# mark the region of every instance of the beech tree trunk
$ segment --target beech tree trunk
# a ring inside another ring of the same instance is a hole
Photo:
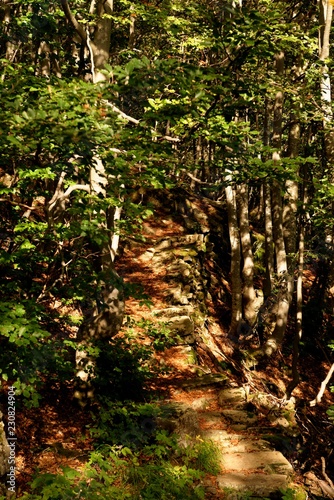
[[[254,285],[254,262],[252,249],[252,245],[249,226],[249,220],[248,205],[249,201],[248,186],[243,183],[237,187],[237,199],[239,215],[239,224],[240,232],[241,248],[243,259],[243,270],[242,268],[243,286],[242,292],[243,304],[244,318],[252,328],[256,321],[257,312],[255,308],[256,296]]]
[[[238,223],[237,212],[236,193],[235,189],[230,185],[225,188],[226,199],[227,203],[228,219],[229,234],[231,250],[231,283],[232,307],[231,314],[230,335],[237,338],[239,325],[242,319],[242,294],[241,271],[241,254],[240,237]]]
[[[266,277],[263,291],[265,300],[271,295],[272,291],[274,271],[274,253],[273,234],[272,219],[271,196],[271,189],[266,181],[263,185],[263,200],[264,218],[265,240],[265,255]],[[264,124],[264,134],[263,141],[265,146],[270,146],[270,112],[268,98],[265,103]]]
[[[296,329],[294,339],[293,348],[292,371],[292,379],[287,388],[286,394],[286,398],[290,399],[292,393],[299,383],[300,379],[298,368],[299,354],[299,345],[302,338],[303,330],[303,282],[304,262],[305,244],[304,240],[305,234],[304,218],[302,214],[300,218],[299,245],[298,258],[297,294],[296,295]]]
[[[101,245],[101,269],[103,277],[97,285],[98,299],[90,317],[86,318],[79,329],[77,337],[78,343],[78,349],[76,353],[77,375],[79,381],[75,395],[83,407],[87,400],[93,397],[93,393],[90,381],[94,376],[95,358],[87,354],[87,349],[91,342],[102,340],[107,342],[112,337],[117,334],[123,323],[124,311],[124,299],[120,280],[114,269],[114,262],[117,251],[119,239],[115,225],[121,216],[121,202],[119,206],[110,206],[103,215],[105,222],[101,224],[100,230],[108,235],[106,243]],[[90,54],[92,78],[94,83],[106,81],[107,77],[102,71],[109,61],[112,26],[111,15],[113,11],[113,0],[98,0],[91,3],[90,14],[95,13],[97,17],[93,36],[91,40],[89,29],[85,30],[82,24],[78,23],[69,6],[67,0],[61,0],[64,13],[88,48]],[[116,181],[107,175],[102,159],[94,155],[90,171],[90,192],[97,196],[106,197],[108,192],[108,183]]]
[[[272,217],[271,194],[271,190],[268,184],[266,182],[263,186],[264,208],[265,241],[265,255],[266,273],[266,277],[264,285],[264,299],[268,298],[272,292],[274,272],[274,251],[273,234]]]
[[[330,52],[330,35],[332,23],[333,11],[333,6],[331,0],[320,0],[320,19],[319,46],[319,59],[323,62],[322,75],[320,86],[322,102],[321,104],[322,108],[325,149],[327,163],[329,167],[329,181],[334,185],[334,140],[333,119],[331,81],[328,67],[325,61],[329,58]],[[334,314],[334,225],[332,224],[327,228],[325,241],[329,255],[329,270],[327,292],[328,303],[331,309],[332,314]],[[334,202],[332,202],[330,209],[334,217]]]
[[[276,322],[274,330],[272,334],[266,342],[264,346],[264,353],[268,356],[275,352],[283,340],[287,325],[290,301],[288,290],[288,273],[287,258],[284,239],[283,228],[283,216],[282,191],[282,187],[278,181],[274,181],[272,191],[272,203],[273,231],[276,259],[277,280],[279,289],[277,304]],[[274,106],[273,134],[272,145],[276,150],[273,154],[273,158],[274,164],[280,162],[281,158],[282,123],[283,103],[283,90],[278,90],[276,94]],[[284,55],[282,52],[276,56],[275,66],[276,64],[276,72],[278,76],[282,76],[284,72]]]

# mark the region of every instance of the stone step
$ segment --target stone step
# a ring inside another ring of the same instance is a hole
[[[250,425],[254,425],[255,422],[257,422],[257,417],[253,414],[244,410],[238,410],[224,409],[226,410],[222,410],[222,414],[227,418],[233,422],[237,424],[243,424],[247,426]]]
[[[207,374],[187,381],[182,384],[182,388],[187,391],[195,390],[202,387],[215,386],[217,387],[226,385],[228,378],[225,374]]]
[[[220,489],[221,490],[228,489],[232,489],[238,492],[252,492],[253,496],[258,495],[261,497],[265,497],[281,489],[287,489],[289,481],[286,475],[278,474],[272,474],[268,475],[257,473],[247,474],[247,475],[241,472],[235,472],[219,475],[217,477],[217,483]],[[231,497],[227,491],[225,498],[235,498],[235,494],[231,493]]]
[[[247,397],[246,396],[246,392],[244,388],[240,387],[236,388],[227,388],[219,392],[218,401],[220,406],[226,406],[233,405],[234,408],[245,405]]]
[[[269,451],[270,449],[269,445],[266,441],[262,440],[255,440],[249,439],[245,436],[233,435],[229,434],[224,431],[211,430],[202,432],[202,437],[207,440],[210,440],[218,445],[223,455],[227,453],[245,453],[259,451]]]
[[[226,471],[251,471],[260,470],[264,472],[280,474],[291,476],[293,472],[293,469],[291,465],[281,452],[269,450],[260,451],[237,453],[226,453],[222,455],[222,465]]]
[[[201,433],[202,438],[206,440],[211,440],[215,443],[220,447],[226,445],[226,441],[231,442],[237,442],[246,438],[243,436],[239,434],[231,434],[231,432],[227,430],[207,429],[209,430],[203,430]]]

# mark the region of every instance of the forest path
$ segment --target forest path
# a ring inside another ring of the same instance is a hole
[[[167,369],[166,375],[159,376],[157,388],[163,391],[165,397],[162,403],[174,424],[174,431],[182,439],[189,434],[194,439],[199,436],[216,444],[220,457],[220,473],[205,477],[206,498],[211,500],[225,498],[237,499],[249,496],[263,498],[278,492],[288,487],[293,470],[286,457],[262,436],[281,431],[272,427],[263,414],[257,415],[257,408],[250,402],[245,388],[239,387],[241,374],[233,374],[221,368],[224,364],[224,354],[232,353],[233,349],[225,331],[215,314],[217,310],[213,297],[218,280],[221,288],[221,275],[215,266],[215,254],[201,229],[204,215],[196,227],[197,232],[188,232],[180,220],[163,213],[145,222],[146,244],[130,242],[122,259],[125,278],[141,284],[152,300],[154,306],[149,310],[140,306],[139,300],[131,299],[127,304],[129,316],[151,321],[156,325],[164,321],[180,337],[177,344],[157,354],[158,362]],[[210,350],[215,353],[211,360],[208,354]],[[122,275],[122,265],[119,269]]]
[[[217,476],[208,476],[204,481],[207,499],[240,499],[249,497],[256,498],[265,498],[280,493],[288,488],[293,474],[293,469],[289,461],[266,440],[265,435],[269,429],[262,427],[255,413],[251,410],[250,405],[247,401],[247,393],[243,387],[220,389],[218,379],[212,384],[207,385],[210,379],[210,374],[203,377],[205,385],[200,388],[200,379],[193,379],[191,384],[185,383],[185,390],[177,390],[174,398],[178,400],[166,402],[164,408],[168,408],[169,414],[174,415],[175,432],[180,436],[180,440],[189,443],[189,435],[192,441],[199,437],[205,441],[213,442],[217,450],[221,469]]]

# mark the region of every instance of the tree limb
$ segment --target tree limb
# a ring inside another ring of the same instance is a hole
[[[68,0],[60,0],[63,10],[68,21],[70,22],[81,38],[86,44],[87,40],[87,36],[86,33],[84,29],[79,23],[73,14],[71,10],[67,1]]]
[[[90,187],[89,185],[73,184],[75,185],[70,185],[64,193],[60,198],[63,200],[69,197],[71,193],[75,190],[82,190],[87,192],[90,193]]]
[[[132,117],[128,115],[122,111],[113,104],[105,100],[103,100],[102,103],[109,107],[119,116],[127,121],[136,125],[137,125],[141,122],[139,120]]]
[[[310,402],[310,406],[314,406],[320,402],[321,400],[327,385],[334,371],[334,363],[333,363],[326,377],[321,384],[321,385],[320,389],[315,399]]]
[[[28,210],[36,210],[40,207],[36,206],[37,207],[29,206],[28,205],[18,202],[14,201],[4,198],[0,198],[0,202],[5,202],[9,203],[14,206],[18,206],[24,208]]]
[[[138,125],[140,124],[140,120],[134,118],[126,114],[113,104],[108,101],[104,100],[103,99],[102,103],[109,107],[120,117],[133,124]],[[169,142],[173,142],[177,143],[181,140],[177,137],[173,137],[166,135],[162,136],[158,135],[156,135],[157,139],[161,140],[165,140]],[[153,128],[150,132],[154,132]]]
[[[204,185],[208,187],[215,187],[219,185],[219,184],[203,181],[192,175],[190,172],[184,171],[188,177],[194,181],[199,184]]]
[[[59,200],[61,190],[66,174],[64,171],[62,171],[58,181],[56,189],[54,194],[49,203],[49,207],[50,206],[55,203],[58,198]]]
[[[323,457],[321,457],[322,469],[322,473],[324,477],[332,489],[334,494],[334,485],[330,478],[329,477],[326,472],[326,465],[325,458]]]

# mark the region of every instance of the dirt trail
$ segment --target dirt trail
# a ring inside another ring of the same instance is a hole
[[[278,451],[262,436],[269,428],[261,429],[261,422],[255,413],[249,410],[250,405],[247,388],[237,386],[237,378],[218,373],[202,346],[212,344],[221,345],[226,341],[225,352],[229,349],[226,333],[210,314],[212,310],[212,297],[208,291],[214,276],[207,276],[207,267],[203,259],[207,241],[202,233],[188,234],[181,223],[163,214],[158,214],[155,218],[145,223],[146,245],[133,242],[126,248],[118,270],[127,279],[141,284],[152,299],[153,305],[151,309],[141,307],[138,300],[131,299],[128,303],[128,313],[136,319],[143,318],[156,322],[166,320],[181,338],[179,344],[158,355],[159,362],[174,370],[159,380],[158,385],[165,394],[165,403],[172,411],[177,410],[173,418],[180,423],[183,432],[195,435],[197,431],[203,439],[213,441],[219,449],[221,458],[221,471],[217,477],[206,479],[207,498],[237,498],[246,492],[261,498],[288,487],[293,471],[292,467],[282,453]],[[192,414],[190,427],[196,421],[195,430],[183,425],[184,415]],[[206,260],[210,263],[210,255],[205,255]]]

